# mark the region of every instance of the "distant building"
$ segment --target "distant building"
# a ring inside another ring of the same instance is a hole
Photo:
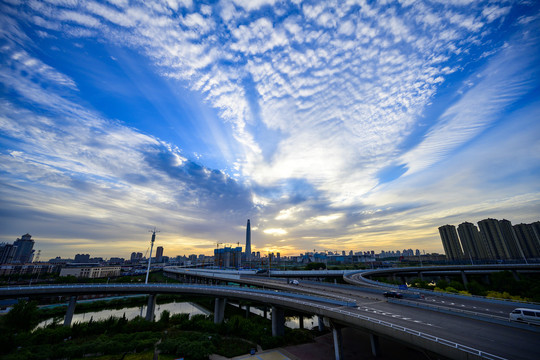
[[[487,245],[488,251],[491,259],[504,260],[512,258],[508,245],[503,235],[499,221],[495,219],[489,218],[479,221],[478,223],[480,230],[481,235]]]
[[[131,263],[137,263],[141,261],[143,256],[144,255],[140,252],[132,252],[130,258]]]
[[[124,258],[115,257],[111,257],[108,262],[111,265],[120,265],[124,264],[125,260]]]
[[[505,241],[509,252],[510,259],[523,259],[524,255],[518,243],[516,235],[513,226],[509,220],[504,219],[499,221],[499,226],[500,226],[504,241]]]
[[[214,249],[214,262],[215,266],[222,268],[233,268],[231,267],[237,268],[241,266],[242,262],[241,263],[242,253],[242,247],[238,247],[234,248],[230,247],[225,247],[221,249]]]
[[[536,258],[540,258],[540,238],[534,230],[533,224],[525,224],[521,223],[513,226],[516,236],[517,241],[524,255],[527,259]]]
[[[523,260],[540,258],[540,222],[535,222],[531,224],[521,224],[513,226],[510,221],[505,219],[501,220],[489,218],[478,222],[479,229],[471,223],[465,222],[458,226],[459,241],[463,250],[462,259],[479,260]],[[455,253],[457,237],[454,236],[453,225],[446,225],[439,228],[439,230],[448,259],[453,260],[457,260]]]
[[[33,249],[34,244],[34,240],[31,239],[31,235],[27,233],[27,234],[23,235],[19,240],[19,238],[15,241],[13,245],[15,250],[12,262],[15,263],[28,263],[32,262],[34,250]]]
[[[100,266],[92,267],[85,266],[81,267],[70,267],[62,268],[59,276],[74,276],[78,278],[96,278],[115,277],[121,275],[121,267],[117,266],[99,267]]]
[[[447,259],[452,261],[459,260],[463,259],[463,252],[461,248],[455,226],[451,225],[445,225],[438,228],[445,252]]]
[[[462,247],[463,247],[464,255],[465,259],[481,260],[489,258],[485,243],[483,238],[482,238],[478,229],[474,224],[468,222],[464,222],[458,226],[458,232]]]
[[[163,259],[163,248],[162,246],[158,246],[156,249],[156,262],[161,263]]]
[[[0,245],[0,264],[11,263],[13,262],[13,258],[15,254],[15,250],[16,250],[13,245],[14,244],[3,243],[1,244]]]
[[[75,263],[89,263],[90,261],[90,255],[88,254],[76,254],[74,260]]]

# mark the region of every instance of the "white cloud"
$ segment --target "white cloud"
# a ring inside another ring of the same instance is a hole
[[[279,228],[269,228],[271,229],[266,229],[263,231],[266,235],[267,234],[275,236],[281,236],[287,234],[287,231],[283,229]]]
[[[504,16],[508,14],[511,8],[508,5],[508,7],[488,6],[490,7],[487,7],[482,11],[482,15],[486,17],[488,22],[491,22]]]
[[[248,11],[250,11],[257,10],[263,6],[269,5],[271,6],[275,4],[277,0],[232,0],[236,5],[243,8]]]

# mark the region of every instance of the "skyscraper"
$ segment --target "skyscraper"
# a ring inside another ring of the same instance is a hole
[[[476,260],[489,258],[487,250],[482,238],[481,237],[478,229],[473,223],[465,222],[460,224],[457,229],[463,250],[465,259],[472,259]]]
[[[478,223],[480,230],[481,235],[485,241],[487,245],[490,255],[491,259],[505,260],[511,258],[510,252],[507,244],[505,240],[498,220],[489,218],[479,221]]]
[[[27,263],[32,261],[34,251],[33,248],[34,244],[34,240],[31,239],[31,235],[27,233],[27,234],[23,235],[19,240],[19,238],[14,242],[13,247],[16,248],[14,253],[13,262],[16,263]]]
[[[163,258],[163,248],[162,246],[158,246],[156,249],[156,262],[161,262]]]
[[[506,243],[509,253],[511,259],[523,259],[524,255],[521,248],[518,243],[514,229],[510,221],[505,219],[499,221],[500,228],[503,235],[503,238]]]
[[[245,253],[245,257],[246,261],[250,261],[251,259],[251,236],[250,221],[248,218],[247,222],[246,235]]]
[[[463,258],[463,252],[461,248],[455,226],[451,225],[445,225],[438,228],[440,233],[441,238],[447,259],[452,260],[459,260]]]
[[[540,240],[534,230],[532,224],[522,224],[513,225],[518,243],[524,254],[527,259],[536,258],[540,257]]]

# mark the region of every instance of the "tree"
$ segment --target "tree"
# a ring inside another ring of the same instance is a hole
[[[24,331],[29,331],[36,327],[39,323],[39,315],[37,305],[35,301],[28,302],[24,300],[17,302],[13,307],[4,317],[4,324],[15,332]]]

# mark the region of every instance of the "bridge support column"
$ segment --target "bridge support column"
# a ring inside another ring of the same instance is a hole
[[[418,273],[418,277],[421,278],[419,279],[423,281],[424,279],[423,274],[424,273],[419,271]]]
[[[461,275],[463,283],[465,287],[466,289],[468,284],[468,283],[466,275],[464,271],[462,269],[461,271]]]
[[[264,319],[267,319],[267,314],[268,316],[267,312],[267,308],[265,305],[263,308],[263,315]]]
[[[343,355],[342,338],[341,327],[337,325],[332,323],[332,328],[333,338],[335,357],[336,360],[341,360],[343,359]]]
[[[71,296],[70,299],[64,322],[64,326],[68,327],[72,325],[71,324],[75,308],[77,299],[77,296]]]
[[[246,318],[249,318],[250,310],[250,306],[248,305],[245,306],[246,314]]]
[[[299,327],[300,329],[304,329],[304,317],[305,316],[301,315],[299,317]]]
[[[370,339],[372,354],[375,357],[379,357],[380,353],[379,337],[376,335],[372,333],[370,333]]]
[[[282,336],[284,335],[285,325],[285,318],[283,309],[278,308],[274,306],[272,306],[272,335],[273,337],[278,336]]]
[[[322,316],[318,315],[317,317],[318,321],[318,329],[320,332],[324,331],[325,327],[324,324],[324,320]]]
[[[148,321],[152,321],[154,320],[154,316],[156,301],[156,295],[154,294],[150,294],[148,300],[146,315],[145,319]]]
[[[215,301],[214,318],[214,322],[215,324],[219,324],[223,322],[226,303],[227,299],[225,298],[216,298]]]
[[[513,276],[516,281],[520,281],[519,275],[518,274],[516,270],[513,270],[511,271]]]

